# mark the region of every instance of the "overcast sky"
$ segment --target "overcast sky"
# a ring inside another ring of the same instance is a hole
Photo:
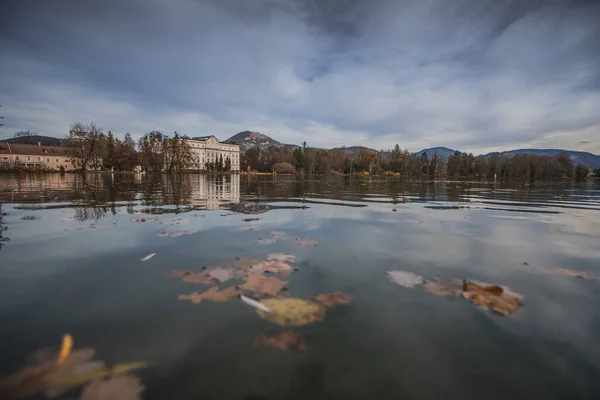
[[[307,143],[313,146],[365,145],[382,150],[397,144],[412,151],[439,145],[474,152],[529,147],[554,147],[600,152],[600,1],[484,0],[204,0],[5,0],[0,8],[0,115],[5,115],[2,138],[18,130],[29,130],[52,136],[65,136],[71,122],[93,122],[116,133],[130,132],[136,137],[155,129],[171,135],[175,131],[192,136],[214,134],[223,140],[243,130],[256,130],[284,143]]]

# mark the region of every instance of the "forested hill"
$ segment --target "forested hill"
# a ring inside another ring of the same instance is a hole
[[[539,156],[554,156],[562,153],[566,153],[575,165],[583,165],[595,169],[600,168],[600,156],[587,152],[576,151],[557,149],[517,149],[508,151],[492,153],[488,153],[480,156],[486,159],[492,155],[497,154],[506,158],[510,158],[519,155],[527,154]]]
[[[25,144],[38,144],[38,143],[42,146],[62,146],[66,145],[66,140],[59,138],[52,137],[48,136],[38,135],[32,135],[30,136],[16,137],[0,140],[0,142],[12,143]]]

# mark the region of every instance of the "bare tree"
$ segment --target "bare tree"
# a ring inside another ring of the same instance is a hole
[[[167,138],[165,135],[158,131],[153,131],[143,135],[138,144],[141,155],[142,165],[143,169],[147,171],[159,172],[163,170],[165,162],[165,142]]]
[[[77,122],[71,125],[68,138],[70,147],[72,148],[71,153],[72,159],[71,161],[75,167],[83,172],[91,165],[97,167],[101,162],[100,158],[102,143],[104,139],[103,130],[92,122],[88,125]]]
[[[37,133],[30,131],[17,131],[13,136],[14,138],[18,138],[22,139],[22,142],[26,144],[35,144],[36,141],[35,141],[34,137],[38,135]]]
[[[181,136],[175,131],[174,137],[170,139],[165,140],[164,144],[166,164],[165,169],[169,172],[175,172],[185,170],[191,168],[194,164],[194,157],[190,146],[186,141],[187,138]]]

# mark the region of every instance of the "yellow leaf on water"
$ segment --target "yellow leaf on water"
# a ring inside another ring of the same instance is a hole
[[[326,307],[320,303],[312,301],[295,298],[271,298],[260,301],[273,312],[269,313],[259,310],[255,310],[262,319],[280,326],[302,326],[311,324],[315,322],[320,322],[324,320],[326,315]]]
[[[70,354],[72,349],[73,343],[73,339],[71,335],[67,334],[66,333],[63,337],[61,348],[56,363],[59,366],[65,361]]]

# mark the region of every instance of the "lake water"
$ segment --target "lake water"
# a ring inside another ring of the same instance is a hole
[[[593,278],[600,276],[600,181],[529,187],[470,182],[410,182],[394,177],[343,177],[302,180],[295,177],[186,175],[182,176],[90,175],[85,182],[78,175],[0,175],[0,197],[7,240],[0,251],[0,377],[19,369],[34,350],[59,345],[63,333],[74,335],[75,347],[92,346],[97,358],[111,364],[136,361],[149,362],[148,367],[137,372],[145,385],[145,399],[600,399],[600,281]],[[176,300],[178,295],[208,288],[168,277],[170,270],[200,271],[234,257],[264,259],[271,253],[293,253],[298,270],[287,279],[289,296],[310,299],[321,293],[340,291],[355,297],[351,304],[329,309],[325,321],[294,329],[305,338],[305,351],[286,351],[254,345],[255,339],[278,327],[260,319],[254,310],[236,298],[224,303],[205,301],[199,304]],[[385,272],[393,270],[412,272],[428,279],[454,277],[504,285],[524,296],[522,308],[507,317],[476,307],[465,299],[434,296],[418,286],[410,289],[391,282]],[[557,268],[590,272],[586,280],[549,272]],[[259,245],[254,240],[268,238],[271,231],[284,232],[287,239]],[[318,246],[301,247],[295,237],[318,240]],[[140,262],[149,253],[157,253],[151,260]]]

